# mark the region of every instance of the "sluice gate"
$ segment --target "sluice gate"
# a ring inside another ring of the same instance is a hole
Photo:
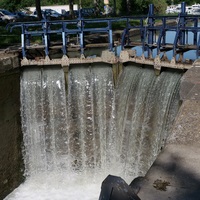
[[[159,72],[162,67],[182,69],[189,69],[195,60],[199,58],[200,52],[199,46],[200,42],[198,20],[200,16],[196,15],[188,15],[186,11],[186,6],[184,2],[181,5],[181,13],[175,16],[156,16],[154,13],[154,4],[149,5],[149,11],[147,16],[140,16],[100,19],[84,19],[80,12],[79,17],[75,20],[50,21],[44,16],[44,20],[37,22],[15,23],[11,23],[6,26],[11,31],[15,28],[21,28],[21,46],[19,50],[22,58],[21,62],[21,66],[46,65],[57,65],[68,66],[72,64],[103,62],[113,64],[130,62],[151,65]],[[100,47],[105,49],[100,56],[94,55],[86,55],[87,48],[98,48]],[[113,29],[113,25],[119,22],[124,22],[125,26],[123,31],[116,33]],[[194,51],[195,59],[191,60],[184,57],[185,53],[189,51]],[[39,57],[29,56],[31,50],[35,50],[42,52]],[[35,44],[32,39],[39,36],[43,44]],[[79,52],[79,56],[70,56],[67,54],[71,51]],[[174,32],[174,36],[170,41],[167,37],[169,32]],[[54,57],[55,51],[59,52],[59,57]],[[141,53],[139,56],[136,48],[140,48]],[[134,25],[136,21],[140,21],[138,25]],[[140,38],[135,38],[136,34]]]

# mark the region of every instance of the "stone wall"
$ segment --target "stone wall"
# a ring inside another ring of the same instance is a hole
[[[20,117],[20,73],[19,69],[13,69],[19,64],[18,57],[14,55],[4,55],[0,54],[0,199],[2,199],[7,195],[20,184],[23,180],[23,165],[21,149],[22,141],[22,137]]]

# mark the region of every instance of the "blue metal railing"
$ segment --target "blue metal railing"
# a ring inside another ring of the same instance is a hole
[[[113,51],[113,31],[112,27],[114,22],[122,21],[126,22],[126,27],[125,27],[121,37],[121,46],[122,50],[128,47],[134,46],[134,39],[131,35],[131,30],[138,30],[140,37],[140,43],[143,53],[148,51],[148,57],[152,58],[153,49],[157,49],[157,56],[163,51],[173,50],[173,57],[186,51],[188,49],[183,50],[184,47],[193,46],[192,48],[196,50],[196,57],[198,58],[200,54],[199,44],[200,46],[200,27],[198,27],[198,20],[200,16],[196,15],[188,15],[186,12],[186,5],[183,1],[181,5],[181,13],[173,16],[156,16],[154,13],[154,6],[152,3],[149,7],[149,11],[147,16],[138,16],[103,19],[83,19],[80,14],[77,20],[72,20],[50,21],[45,17],[42,21],[35,22],[13,23],[8,24],[7,28],[11,31],[15,28],[21,28],[21,39],[22,57],[26,58],[27,47],[31,45],[31,37],[38,36],[42,37],[44,52],[45,50],[45,56],[49,56],[49,49],[52,43],[51,38],[51,34],[57,34],[61,36],[62,45],[61,50],[62,48],[63,55],[67,55],[68,49],[67,38],[71,35],[78,35],[79,45],[81,55],[84,55],[85,41],[85,35],[89,33],[98,33],[100,32],[108,34],[108,47],[109,51]],[[166,36],[168,31],[175,31],[175,36],[173,42],[167,45]],[[189,32],[193,33],[193,41],[189,43]],[[133,20],[139,20],[139,25],[132,25]],[[168,24],[172,20],[176,21],[176,24],[172,25]],[[93,27],[97,24],[96,28],[90,28],[89,24],[93,24]],[[160,25],[156,25],[156,21],[160,21]],[[56,29],[52,27],[56,25]],[[103,24],[100,28],[100,24]]]
[[[140,20],[140,24],[137,26],[132,26],[128,23],[123,33],[122,44],[122,49],[126,48],[131,46],[131,42],[130,31],[133,30],[140,30],[140,41],[142,46],[143,54],[146,50],[148,53],[148,57],[150,58],[152,57],[153,49],[157,48],[157,56],[162,51],[173,50],[173,57],[177,56],[176,55],[184,52],[183,47],[189,47],[188,50],[193,48],[196,52],[196,58],[198,58],[200,54],[199,46],[200,44],[200,35],[198,34],[200,31],[200,27],[198,27],[198,20],[200,15],[188,15],[186,12],[186,4],[183,2],[181,5],[181,11],[178,15],[172,16],[156,16],[154,13],[154,7],[152,3],[149,7],[149,12],[146,20],[141,17]],[[167,44],[166,35],[168,31],[175,31],[175,36],[173,42]],[[191,37],[189,42],[189,37],[190,37],[188,33],[193,33],[193,39],[191,43]],[[173,25],[169,25],[172,20],[177,23]],[[156,21],[160,21],[160,25],[155,25]],[[146,21],[146,24],[143,22]],[[169,47],[171,44],[171,48]],[[187,48],[185,48],[186,52]]]
[[[45,55],[48,56],[49,54],[49,48],[51,44],[50,36],[53,34],[60,34],[62,37],[62,47],[63,55],[67,55],[67,45],[66,38],[70,35],[78,35],[79,37],[79,42],[80,46],[81,54],[84,54],[84,35],[87,33],[99,33],[99,32],[108,34],[108,46],[110,51],[112,51],[113,47],[112,26],[112,19],[101,19],[91,20],[87,19],[79,18],[75,20],[49,21],[49,20],[45,18],[44,20],[37,22],[16,23],[12,23],[8,24],[7,28],[11,27],[10,28],[10,32],[11,31],[15,28],[21,28],[21,42],[22,54],[23,58],[26,57],[26,49],[30,44],[31,38],[35,36],[41,36],[42,38],[43,43],[45,51]],[[84,26],[87,24],[96,24],[103,23],[106,25],[104,27],[92,28],[88,28]],[[57,29],[54,29],[50,28],[54,25],[58,26],[57,27]],[[73,28],[69,27],[73,25]]]

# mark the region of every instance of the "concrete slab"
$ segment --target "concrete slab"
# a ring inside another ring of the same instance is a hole
[[[138,195],[142,200],[167,200],[171,199],[176,200],[199,200],[200,198],[200,150],[200,146],[196,146],[180,145],[169,144],[159,156],[154,163],[146,175],[141,188]]]

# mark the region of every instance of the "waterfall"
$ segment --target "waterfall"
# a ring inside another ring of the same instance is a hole
[[[24,138],[24,153],[25,175],[29,176],[40,173],[51,171],[60,171],[63,165],[67,165],[68,147],[67,120],[66,103],[65,88],[64,75],[62,70],[53,68],[37,69],[29,69],[25,69],[21,78],[21,103],[22,123],[22,127]]]
[[[68,103],[69,118],[70,154],[73,159],[73,166],[74,168],[82,171],[89,170],[89,173],[99,173],[102,169],[107,170],[109,164],[108,160],[110,160],[112,153],[115,152],[113,140],[114,127],[113,123],[114,113],[114,88],[112,74],[112,68],[104,65],[97,64],[91,67],[85,66],[73,66],[69,72]]]
[[[101,183],[105,177],[109,174],[120,176],[128,182],[132,181],[135,177],[144,175],[152,164],[164,143],[179,107],[179,99],[178,92],[181,73],[169,71],[162,72],[160,76],[156,76],[153,70],[147,67],[145,68],[130,65],[125,67],[119,78],[116,86],[114,86],[112,68],[109,64],[95,64],[91,65],[73,65],[70,69],[68,75],[68,83],[66,84],[63,70],[59,67],[35,68],[25,68],[22,73],[21,80],[21,104],[22,126],[24,141],[24,160],[26,181],[5,199],[8,200],[15,200],[50,199],[59,200],[68,199],[79,200],[77,199],[88,200],[98,199]]]
[[[168,135],[170,129],[179,107],[179,83],[181,76],[181,72],[164,71],[158,76],[155,75],[153,70],[147,67],[143,68],[129,65],[124,68],[124,70],[119,79],[116,91],[116,102],[117,110],[116,129],[120,134],[118,142],[120,159],[121,164],[124,171],[124,177],[131,178],[131,177],[144,176],[147,171],[150,167],[163,146]]]

